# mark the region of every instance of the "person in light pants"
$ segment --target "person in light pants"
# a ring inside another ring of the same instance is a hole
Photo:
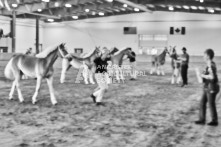
[[[96,66],[95,76],[96,82],[97,80],[98,87],[96,88],[94,93],[92,94],[91,95],[91,99],[92,97],[94,104],[95,102],[97,106],[101,105],[105,105],[101,102],[104,95],[105,91],[107,91],[108,87],[107,77],[108,75],[107,70],[108,62],[107,64],[109,53],[110,53],[108,49],[104,47],[102,51],[102,55],[96,59],[95,60],[94,62]]]
[[[96,97],[96,101],[95,101],[97,105],[101,105],[101,102],[105,92],[106,91],[108,90],[108,86],[107,77],[106,78],[107,74],[108,73],[96,73],[95,76],[95,78],[97,82],[99,89],[96,90],[98,91],[96,91],[92,94]]]

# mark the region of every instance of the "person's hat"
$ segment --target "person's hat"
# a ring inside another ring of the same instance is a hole
[[[184,51],[188,50],[184,47],[181,49]]]

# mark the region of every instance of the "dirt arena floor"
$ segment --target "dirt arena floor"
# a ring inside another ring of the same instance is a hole
[[[59,84],[60,73],[61,69],[57,68],[55,70],[54,86],[58,102],[58,105],[52,106],[50,102],[48,88],[44,80],[38,99],[38,103],[32,106],[31,99],[35,89],[35,80],[24,80],[22,83],[22,92],[26,102],[19,104],[16,92],[13,101],[8,100],[8,96],[11,86],[11,82],[4,79],[2,74],[3,66],[0,70],[0,147],[221,147],[221,127],[196,126],[193,121],[197,119],[198,111],[198,103],[201,93],[201,85],[197,81],[194,70],[196,66],[202,67],[204,63],[191,63],[189,73],[189,86],[185,88],[170,84],[171,72],[171,68],[169,64],[165,66],[167,75],[163,76],[149,75],[150,63],[138,63],[138,70],[145,72],[146,76],[139,77],[137,81],[129,81],[129,76],[124,84],[112,84],[109,89],[104,98],[105,106],[96,107],[89,96],[97,85],[84,85],[83,82],[77,85],[75,82],[77,70],[71,69],[67,75],[67,83],[63,84]],[[221,118],[221,99],[217,104],[219,117]],[[221,78],[221,71],[219,70],[219,77]],[[210,115],[208,111],[208,120],[210,120]],[[220,63],[218,69],[221,69]]]

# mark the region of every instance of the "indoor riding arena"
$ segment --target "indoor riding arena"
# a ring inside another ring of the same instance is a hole
[[[220,90],[221,68],[221,0],[97,0],[0,0],[0,147],[221,147],[221,94]]]

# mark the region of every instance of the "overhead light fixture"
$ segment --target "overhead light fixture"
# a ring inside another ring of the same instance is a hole
[[[138,8],[134,8],[134,11],[139,12],[140,10]]]
[[[50,2],[50,0],[41,0],[44,2]]]
[[[89,9],[85,9],[85,12],[89,12],[90,10]]]
[[[123,7],[125,7],[125,8],[129,6],[126,4],[124,4]]]
[[[214,9],[217,11],[221,11],[221,8],[217,7]]]
[[[67,4],[66,2],[65,7],[69,7],[68,8],[72,7],[72,5],[68,3]]]
[[[96,15],[96,11],[95,13],[93,10],[92,15]]]
[[[168,9],[171,11],[175,10],[173,9],[175,8],[171,6],[170,5]]]
[[[155,8],[155,6],[151,4],[148,4],[147,7],[151,8]]]
[[[203,1],[205,0],[200,0],[201,3],[205,2]]]
[[[12,6],[13,7],[15,8],[18,7],[18,4],[13,3]]]
[[[54,5],[56,6],[54,7],[59,7],[59,3],[57,2],[56,1]]]
[[[208,8],[208,12],[213,13],[215,12],[214,9],[210,8],[209,10]]]
[[[195,6],[191,6],[191,9],[195,10],[199,9]]]
[[[105,0],[108,2],[113,2],[113,0]]]
[[[189,6],[185,5],[182,7],[185,9],[189,9]]]
[[[54,22],[54,19],[47,19],[48,22]]]
[[[205,10],[205,8],[201,6],[197,7],[201,10]]]
[[[104,13],[102,12],[97,13],[101,16],[104,16]]]
[[[183,8],[179,5],[174,6],[179,9]]]
[[[80,17],[76,16],[72,16],[73,19],[78,19]]]
[[[118,9],[112,9],[116,12],[120,12],[120,10]]]
[[[166,5],[160,4],[162,5],[158,5],[161,6],[162,8],[166,8]]]
[[[38,12],[42,12],[42,9],[37,9]]]

